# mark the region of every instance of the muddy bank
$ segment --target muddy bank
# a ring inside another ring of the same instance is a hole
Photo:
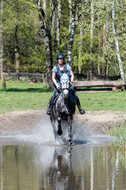
[[[50,123],[49,116],[46,115],[46,111],[44,110],[30,110],[26,111],[16,111],[6,114],[0,115],[0,133],[4,133],[20,131],[27,133],[27,132],[31,131],[40,127],[40,125],[50,125]],[[78,126],[80,125],[90,131],[91,130],[95,131],[99,133],[104,133],[105,130],[109,130],[112,127],[119,123],[126,123],[126,112],[116,111],[97,111],[91,112],[93,111],[87,111],[85,115],[81,115],[77,112],[74,117],[75,122],[76,120],[76,125]]]

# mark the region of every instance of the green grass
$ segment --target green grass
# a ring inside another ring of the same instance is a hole
[[[5,90],[4,91],[1,87],[1,82],[0,85],[0,114],[13,111],[16,110],[27,110],[34,109],[32,110],[46,109],[47,107],[48,101],[52,94],[52,92],[46,88],[43,88],[42,83],[35,83],[35,84],[27,82],[12,81],[8,81],[7,84],[7,89]]]
[[[110,91],[108,92],[79,92],[78,95],[81,101],[82,106],[87,110],[93,110],[91,111],[100,110],[105,110],[122,111],[126,111],[126,91],[113,91],[115,92]]]
[[[118,138],[118,142],[117,146],[121,148],[126,146],[126,123],[122,124],[117,125],[109,131],[109,134],[115,136],[119,137]]]
[[[43,87],[42,83],[35,83],[16,81],[7,81],[7,89],[3,90],[1,86],[1,81],[0,84],[0,114],[10,112],[16,110],[28,110],[32,109],[35,110],[46,109],[49,99],[52,95],[53,91],[48,90],[47,88],[43,88]],[[119,91],[111,92],[113,91],[107,92],[88,92],[82,91],[77,93],[80,99],[82,107],[86,110],[92,110],[90,111],[101,110],[105,110],[122,111],[126,111],[126,91]]]

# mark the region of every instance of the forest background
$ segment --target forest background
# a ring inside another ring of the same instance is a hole
[[[126,66],[126,0],[47,0],[0,0],[0,7],[1,8],[0,15],[0,72],[17,72],[40,73],[47,73],[49,85],[51,88],[51,69],[56,63],[56,55],[60,52],[64,53],[66,58],[65,61],[72,66],[74,73],[87,74],[89,80],[92,80],[94,75],[111,76],[115,76],[120,75],[122,80],[125,80]]]

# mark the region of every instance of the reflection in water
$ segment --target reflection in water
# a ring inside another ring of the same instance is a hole
[[[35,145],[31,147],[30,145],[0,145],[0,190],[51,190],[62,190],[66,189],[71,190],[109,190],[126,190],[126,168],[119,159],[119,154],[118,150],[114,150],[109,146],[80,145],[74,146],[72,150],[66,147],[62,146],[41,146]]]

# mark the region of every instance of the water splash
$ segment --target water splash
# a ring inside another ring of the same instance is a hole
[[[63,131],[63,135],[58,139],[58,143],[56,142],[55,141],[53,130],[53,129],[49,120],[45,119],[43,123],[43,120],[37,123],[36,127],[33,128],[28,130],[26,132],[25,130],[8,133],[6,132],[5,134],[1,134],[0,139],[1,143],[3,140],[3,142],[7,141],[8,142],[18,142],[31,143],[47,145],[65,145],[68,139],[68,134],[67,123],[64,122],[62,127]],[[95,134],[96,132],[92,130],[90,130],[91,128],[83,123],[78,122],[80,121],[75,120],[73,121],[72,138],[75,145],[80,144],[78,145],[85,144],[109,144],[117,141],[117,139],[116,137],[112,137],[107,135],[103,135]]]

